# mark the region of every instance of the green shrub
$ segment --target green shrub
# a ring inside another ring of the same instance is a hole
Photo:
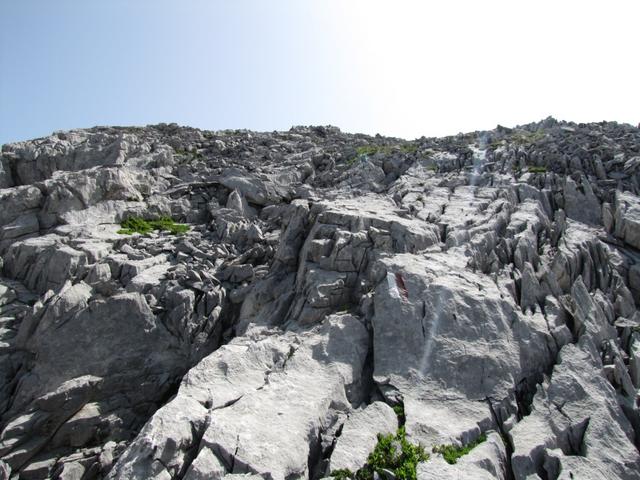
[[[186,149],[175,148],[174,151],[177,155],[185,156],[187,157],[191,157],[191,159],[200,159],[204,158],[204,155],[196,150],[194,151],[184,150]]]
[[[349,469],[340,469],[333,471],[330,475],[330,476],[335,478],[338,480],[349,480],[353,479],[354,475]]]
[[[417,153],[418,146],[414,144],[404,144],[402,145],[369,145],[361,146],[356,148],[356,156],[346,161],[347,166],[353,165],[356,161],[358,159],[363,156],[371,156],[380,153],[384,155],[390,155],[394,150],[409,154]]]
[[[356,162],[356,161],[361,157],[357,155],[353,157],[347,160],[346,160],[345,164],[350,167],[351,166],[355,164]]]
[[[356,148],[356,155],[353,157],[346,160],[345,164],[349,167],[355,164],[357,160],[364,156],[374,155],[382,148],[374,145],[369,145]]]
[[[416,468],[418,463],[424,461],[428,460],[429,456],[421,445],[415,445],[409,442],[406,438],[406,432],[404,427],[400,427],[395,435],[391,434],[386,435],[378,434],[378,443],[367,459],[367,464],[356,473],[356,480],[372,480],[374,472],[380,473],[384,469],[391,471],[400,480],[416,480]]]
[[[486,435],[482,433],[477,439],[470,443],[464,446],[460,447],[453,445],[443,445],[437,446],[433,448],[433,453],[441,453],[445,461],[450,464],[455,464],[459,458],[467,454],[474,448],[486,440]]]
[[[545,173],[547,172],[547,168],[544,166],[529,166],[528,168],[528,172],[531,173]]]
[[[366,155],[373,155],[377,153],[381,153],[387,155],[391,154],[394,150],[409,154],[416,153],[418,149],[418,146],[414,144],[403,144],[401,145],[369,145],[358,147],[356,150],[357,156]]]
[[[524,131],[519,132],[513,135],[510,139],[515,145],[529,146],[542,140],[547,136],[543,131],[539,130],[534,132]]]
[[[372,480],[376,472],[384,477],[383,469],[393,473],[398,480],[416,480],[417,463],[429,460],[429,456],[421,445],[414,445],[407,440],[405,427],[401,425],[395,434],[378,434],[378,442],[368,457],[366,465],[354,473],[347,469],[333,470],[329,476],[342,480]],[[399,404],[392,407],[402,425],[406,419],[403,405]]]
[[[403,153],[412,154],[417,152],[418,148],[418,146],[414,144],[405,144],[400,147],[400,149]]]
[[[397,417],[400,424],[400,425],[404,425],[406,419],[405,416],[404,406],[401,404],[399,404],[392,407]]]
[[[368,145],[366,146],[361,146],[356,149],[357,156],[368,155],[373,155],[377,153],[391,153],[391,147],[385,146]]]
[[[131,234],[135,233],[146,234],[150,233],[153,229],[149,222],[139,217],[129,217],[121,222],[120,226],[123,227],[117,232],[120,234]]]
[[[130,235],[137,233],[144,235],[148,234],[155,230],[162,231],[166,231],[174,235],[183,234],[189,230],[189,226],[175,223],[170,217],[160,217],[156,219],[146,220],[140,217],[128,217],[120,223],[121,228],[116,233]]]
[[[189,230],[189,226],[182,224],[178,224],[173,221],[170,217],[161,217],[156,220],[151,220],[150,223],[153,229],[161,231],[167,231],[172,234],[184,234]]]

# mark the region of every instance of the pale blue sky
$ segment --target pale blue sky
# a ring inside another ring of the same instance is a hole
[[[422,135],[440,135],[538,120],[548,115],[576,121],[616,120],[637,123],[640,119],[637,24],[640,13],[637,0],[600,2],[558,2],[468,1],[428,2],[420,0],[180,0],[0,0],[0,144],[49,134],[55,130],[102,125],[142,125],[168,121],[207,129],[246,128],[261,130],[287,129],[298,124],[334,124],[346,131],[389,134],[411,138]]]

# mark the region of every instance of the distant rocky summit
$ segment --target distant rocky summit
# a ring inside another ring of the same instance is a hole
[[[529,125],[412,141],[341,133],[336,127],[296,127],[287,132],[209,131],[163,124],[141,128],[103,127],[57,133],[45,138],[2,146],[0,164],[0,479],[128,480],[305,479],[558,479],[640,479],[640,129],[617,123],[577,124],[549,119]]]

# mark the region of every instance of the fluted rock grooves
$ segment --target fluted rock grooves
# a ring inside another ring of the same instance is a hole
[[[615,123],[577,124],[548,120],[530,125],[413,141],[345,134],[332,127],[296,127],[287,132],[207,131],[162,124],[143,128],[91,128],[3,146],[0,162],[0,478],[41,479],[318,479],[340,469],[359,470],[376,444],[376,433],[395,433],[401,409],[408,439],[430,451],[439,444],[468,445],[484,434],[487,439],[451,465],[437,452],[417,467],[417,479],[639,479],[640,287],[640,129]],[[170,217],[191,227],[185,235],[157,232],[147,235],[118,233],[120,221],[130,217]]]

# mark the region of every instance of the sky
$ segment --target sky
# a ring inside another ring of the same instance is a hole
[[[286,130],[295,125],[336,125],[344,131],[404,137],[437,136],[535,122],[548,116],[579,122],[611,120],[636,124],[640,121],[640,41],[638,37],[639,0],[576,1],[460,0],[269,0],[0,0],[0,144],[48,135],[54,131],[103,125],[142,125],[170,122],[207,129],[245,128],[264,131]]]

